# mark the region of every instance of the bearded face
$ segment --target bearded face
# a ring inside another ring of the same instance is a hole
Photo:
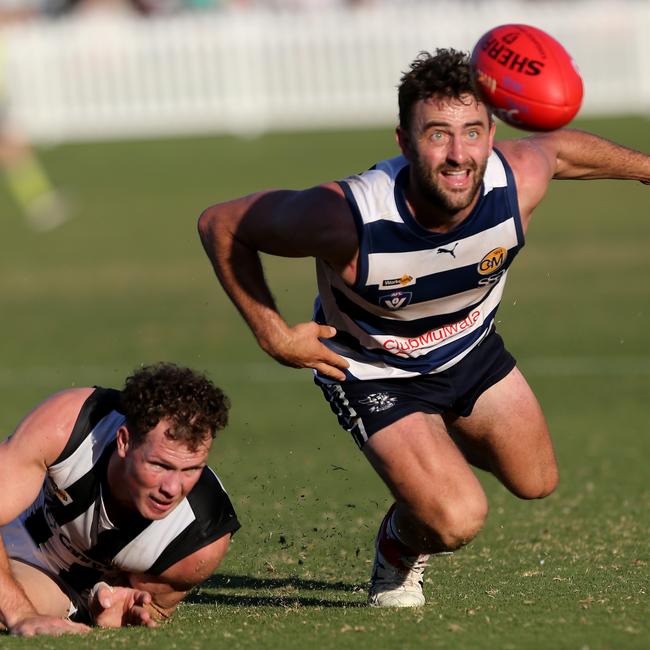
[[[410,164],[410,191],[420,210],[437,213],[443,221],[462,219],[471,210],[479,192],[492,148],[495,124],[490,120],[486,107],[470,95],[459,98],[445,98],[435,97],[419,101],[413,106],[411,125],[407,132],[400,128],[397,132],[399,145]]]
[[[487,157],[480,160],[471,159],[461,164],[449,161],[435,165],[427,158],[416,152],[411,162],[412,172],[412,180],[417,186],[418,191],[431,203],[445,212],[455,214],[467,208],[471,205],[480,189],[487,165]]]

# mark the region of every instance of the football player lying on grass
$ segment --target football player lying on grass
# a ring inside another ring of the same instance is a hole
[[[230,501],[217,475],[206,465],[213,438],[227,423],[229,402],[223,392],[202,375],[169,363],[141,368],[126,380],[124,389],[74,388],[52,395],[27,415],[12,435],[0,445],[0,621],[10,633],[20,635],[85,633],[91,623],[104,627],[139,625],[152,627],[169,618],[188,591],[208,578],[220,563],[239,524]]]

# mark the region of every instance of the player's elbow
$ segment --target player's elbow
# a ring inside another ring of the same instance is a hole
[[[224,216],[225,212],[219,205],[213,205],[204,210],[199,217],[197,226],[200,239],[205,246],[217,237],[219,229],[225,225],[225,220]]]
[[[213,249],[217,243],[228,246],[235,239],[241,243],[246,243],[250,238],[250,228],[243,228],[251,207],[256,202],[256,195],[249,196],[210,206],[201,213],[198,220],[198,233],[205,249],[209,251]]]

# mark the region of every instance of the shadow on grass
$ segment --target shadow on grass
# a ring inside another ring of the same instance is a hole
[[[218,574],[210,577],[198,590],[187,597],[184,602],[199,604],[218,604],[249,607],[267,606],[272,607],[323,607],[342,608],[365,607],[365,595],[366,585],[361,585],[343,582],[329,582],[292,577],[278,578],[263,578],[241,575]],[[359,595],[359,601],[338,600],[319,596],[308,597],[291,594],[279,594],[269,593],[270,590],[287,588],[303,591],[322,591],[327,592],[336,591]],[[217,594],[206,591],[212,589],[247,589],[263,592],[252,595],[240,594]]]

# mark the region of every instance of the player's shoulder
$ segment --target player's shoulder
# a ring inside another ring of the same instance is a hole
[[[522,138],[498,141],[494,146],[506,160],[511,169],[515,179],[522,217],[526,219],[545,194],[555,169],[555,161],[552,152],[546,144],[544,138],[540,136],[530,136]]]
[[[511,166],[515,166],[529,162],[531,156],[536,156],[538,152],[533,138],[516,138],[496,141],[494,146],[505,158]]]
[[[519,138],[497,141],[494,146],[500,151],[516,174],[538,174],[550,179],[554,172],[557,153],[557,132],[551,133],[542,133]]]
[[[75,388],[65,389],[52,394],[48,397],[35,408],[33,412],[38,414],[42,417],[52,417],[56,419],[72,416],[76,417],[87,400],[96,391],[96,387],[77,387]]]
[[[88,399],[96,390],[94,387],[78,387],[63,390],[52,394],[46,398],[33,409],[26,417],[24,421],[43,423],[50,423],[59,425],[69,421],[73,424],[82,408]]]
[[[86,402],[96,389],[89,387],[80,387],[63,390],[51,395],[41,402],[25,416],[16,429],[7,440],[8,445],[21,447],[25,449],[31,448],[43,456],[42,460],[48,464],[58,457],[68,441],[80,412]]]

